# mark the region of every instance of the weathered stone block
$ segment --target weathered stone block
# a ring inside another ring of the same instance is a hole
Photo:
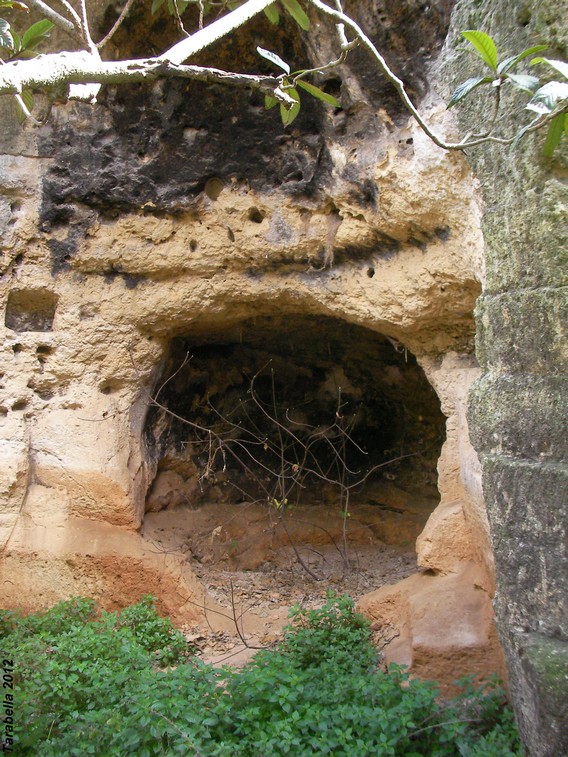
[[[568,677],[568,644],[562,640],[535,633],[526,633],[516,630],[511,635],[505,650],[509,671],[522,685],[523,696],[517,699],[517,708],[522,711],[523,716],[520,721],[521,731],[525,743],[531,744],[530,757],[557,757],[568,753],[568,731],[565,726],[568,716],[568,699],[566,695],[566,681]],[[534,736],[540,733],[546,734],[545,738],[539,740]]]
[[[473,440],[483,464],[483,487],[489,515],[497,569],[496,620],[506,654],[510,688],[525,747],[529,756],[552,757],[567,753],[568,716],[554,704],[568,698],[568,682],[564,673],[550,679],[528,663],[528,632],[538,632],[542,641],[556,645],[560,632],[566,634],[566,497],[567,469],[559,463],[566,447],[561,435],[566,402],[562,394],[566,372],[566,305],[567,261],[565,172],[567,152],[565,139],[551,160],[542,154],[544,134],[538,132],[523,139],[512,151],[494,145],[470,152],[469,159],[480,182],[485,208],[483,223],[486,271],[485,293],[477,305],[477,356],[485,374],[470,395],[469,421]],[[521,5],[501,0],[466,1],[456,5],[447,46],[446,78],[451,87],[481,71],[475,57],[462,53],[461,29],[480,29],[494,36],[501,59],[540,42],[549,45],[550,57],[561,57],[566,49],[568,27],[564,24],[562,0],[529,0]],[[456,111],[464,132],[483,122],[488,100],[473,96]],[[503,90],[503,113],[520,114],[518,92]]]
[[[566,368],[568,361],[566,326],[568,322],[568,288],[508,292],[498,296],[482,296],[478,302],[476,310],[478,329],[476,342],[478,359],[483,368],[490,368],[494,372],[516,372],[550,376],[559,375]]]
[[[568,638],[568,543],[566,529],[568,518],[568,465],[536,463],[491,456],[483,458],[484,484],[497,568],[497,606],[502,617],[507,619],[508,625]]]
[[[517,152],[510,165],[504,164],[502,154],[497,158],[494,171],[487,180],[484,189],[488,202],[496,211],[487,213],[485,221],[485,233],[488,243],[486,258],[487,286],[486,292],[493,293],[538,287],[556,287],[568,284],[568,227],[565,222],[566,210],[566,192],[565,185],[545,171],[539,176],[542,157],[538,152],[527,155]],[[523,193],[522,208],[519,204],[519,185],[526,182],[527,191]],[[530,186],[537,176],[536,186]]]
[[[474,387],[469,396],[469,412],[475,419],[473,438],[476,448],[487,453],[517,457],[535,461],[542,460],[561,461],[566,458],[568,442],[566,431],[568,423],[568,380],[563,376],[545,376],[505,375],[486,374]],[[498,404],[491,400],[496,397],[500,398]]]

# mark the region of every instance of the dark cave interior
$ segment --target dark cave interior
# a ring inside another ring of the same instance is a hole
[[[274,506],[342,503],[348,496],[350,504],[385,504],[385,486],[402,488],[431,503],[436,497],[436,465],[445,436],[445,420],[437,397],[414,357],[398,342],[358,326],[327,317],[254,317],[230,329],[172,339],[146,422],[145,439],[149,458],[157,473],[148,494],[147,510],[158,510],[183,505],[195,508],[205,504],[269,503]]]

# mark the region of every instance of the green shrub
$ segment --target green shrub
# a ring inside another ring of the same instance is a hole
[[[25,616],[15,611],[0,610],[0,638],[3,639],[13,633],[24,636],[36,636],[48,640],[76,626],[82,626],[95,616],[95,604],[94,600],[87,598],[74,597],[68,600],[60,602],[47,611]]]
[[[295,607],[281,641],[273,650],[262,650],[243,670],[217,669],[187,657],[185,641],[169,622],[158,616],[151,596],[120,613],[104,613],[94,620],[94,605],[88,600],[69,600],[44,613],[24,618],[13,613],[0,615],[3,648],[12,650],[17,671],[18,706],[17,753],[57,757],[92,755],[116,756],[195,755],[202,757],[247,757],[327,755],[355,757],[397,755],[408,757],[507,757],[521,754],[513,719],[497,681],[477,690],[469,679],[463,680],[461,696],[440,705],[435,684],[410,679],[403,669],[393,666],[387,674],[377,667],[378,657],[372,645],[367,621],[355,611],[352,599],[328,594],[325,604],[316,611]],[[177,664],[164,670],[159,666]]]
[[[118,700],[101,700],[98,708],[85,711],[78,717],[68,717],[57,737],[49,736],[42,744],[41,754],[47,757],[94,755],[115,755],[119,757],[129,754],[145,756],[169,754],[190,755],[210,755],[218,753],[210,730],[218,724],[223,712],[222,702],[223,690],[218,684],[220,675],[208,665],[187,663],[168,671],[146,669],[138,671],[122,684]]]
[[[162,665],[171,665],[182,661],[187,650],[187,643],[183,635],[177,631],[169,619],[160,617],[156,612],[154,596],[146,595],[137,604],[126,608],[121,613],[116,624],[117,628],[129,629],[137,643],[148,652],[154,653],[157,661]]]
[[[307,610],[296,605],[290,611],[291,622],[284,630],[284,637],[278,649],[295,667],[312,668],[331,661],[338,670],[355,668],[367,669],[377,664],[377,653],[371,642],[369,623],[361,613],[356,612],[353,600],[347,595],[337,596],[332,592],[328,592],[324,605],[319,609]]]
[[[305,755],[318,754],[351,755],[408,754],[415,752],[410,738],[416,723],[425,719],[436,707],[436,691],[434,687],[411,681],[401,670],[395,668],[388,674],[378,671],[365,673],[360,669],[338,671],[333,662],[319,664],[317,669],[295,667],[286,657],[276,654],[263,665],[253,664],[233,677],[227,686],[234,703],[233,723],[242,755],[278,754]]]

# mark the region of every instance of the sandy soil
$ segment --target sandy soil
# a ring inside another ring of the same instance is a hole
[[[401,505],[400,496],[396,504],[354,505],[344,527],[344,519],[336,508],[319,505],[298,506],[283,514],[258,504],[238,505],[213,504],[198,509],[180,508],[147,514],[142,533],[157,551],[183,553],[204,587],[204,603],[207,608],[207,627],[184,627],[187,637],[197,648],[203,659],[218,664],[242,665],[254,654],[255,648],[267,646],[277,639],[294,603],[309,608],[321,605],[328,590],[349,594],[355,599],[385,584],[394,583],[416,572],[415,538],[423,527],[429,507]]]

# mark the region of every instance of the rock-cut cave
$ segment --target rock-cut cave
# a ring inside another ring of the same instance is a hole
[[[372,331],[331,317],[256,317],[219,332],[173,338],[156,385],[145,428],[147,454],[156,473],[147,496],[146,509],[157,526],[164,509],[187,513],[187,549],[197,560],[248,570],[282,560],[284,554],[316,567],[313,574],[326,576],[325,548],[351,550],[344,564],[351,567],[357,552],[387,545],[411,552],[416,538],[439,501],[435,470],[445,436],[445,419],[437,396],[417,362],[401,343]],[[202,533],[192,533],[190,523]]]

